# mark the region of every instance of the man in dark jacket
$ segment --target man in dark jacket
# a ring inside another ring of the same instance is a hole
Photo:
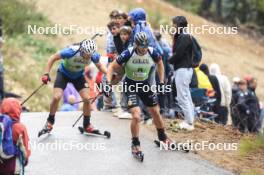
[[[177,94],[177,100],[183,112],[185,118],[184,122],[180,123],[179,127],[183,129],[191,130],[195,129],[193,124],[194,120],[194,108],[189,87],[193,75],[192,60],[193,47],[191,38],[189,34],[186,34],[185,30],[186,30],[188,23],[184,16],[175,16],[172,20],[174,27],[176,27],[177,31],[174,36],[173,45],[173,55],[169,58],[169,63],[173,65],[174,69],[175,82],[176,86]]]

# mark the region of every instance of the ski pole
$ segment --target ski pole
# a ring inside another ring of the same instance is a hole
[[[91,37],[92,40],[96,38],[98,35],[99,37],[103,36],[103,33],[99,33],[99,32],[95,34]]]
[[[72,127],[76,127],[75,126],[81,118],[83,115],[83,113],[82,113],[75,122],[72,126]]]
[[[100,93],[98,94],[94,97],[93,98],[89,98],[89,102],[91,99],[91,103],[92,103],[102,94]],[[83,112],[77,119],[73,125],[71,126],[74,127],[75,127],[75,126],[79,121],[83,115]],[[83,102],[82,100],[81,102]]]
[[[73,105],[76,104],[84,102],[88,101],[87,102],[91,100],[92,100],[93,103],[94,99],[98,96],[94,97],[88,99],[84,101],[85,100],[78,101],[73,103]]]
[[[44,83],[40,85],[36,90],[31,93],[31,95],[26,98],[21,104],[22,107],[23,105],[24,104],[36,93],[43,87]]]

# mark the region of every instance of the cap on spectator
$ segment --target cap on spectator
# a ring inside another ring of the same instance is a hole
[[[246,75],[245,74],[244,79],[247,83],[252,80],[253,77],[250,75]]]

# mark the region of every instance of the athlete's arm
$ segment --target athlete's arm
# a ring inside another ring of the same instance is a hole
[[[47,72],[49,74],[52,67],[55,62],[61,59],[61,57],[60,53],[56,53],[51,56],[50,57],[44,71],[45,75]]]
[[[164,85],[164,77],[165,71],[162,59],[162,57],[158,51],[156,49],[150,48],[150,54],[153,60],[157,65],[157,72],[159,76],[160,83],[163,83]]]
[[[107,74],[107,69],[105,65],[99,62],[95,64],[99,71],[104,72],[102,73]]]
[[[161,58],[157,64],[157,70],[159,77],[160,83],[164,83],[164,71],[165,73],[163,62]]]
[[[113,62],[109,64],[107,71],[106,77],[107,81],[111,83],[112,78],[114,70],[118,69],[123,65],[118,64],[116,60],[113,61]]]
[[[129,59],[131,56],[131,54],[128,48],[127,50],[123,51],[108,67],[107,73],[106,77],[108,82],[111,82],[114,71],[114,70],[118,69],[124,65]]]

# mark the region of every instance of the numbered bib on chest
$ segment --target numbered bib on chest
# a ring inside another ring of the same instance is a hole
[[[69,59],[65,59],[63,63],[65,68],[69,71],[72,72],[78,72],[84,70],[85,66],[89,65],[91,63],[91,59],[85,59],[82,57],[81,57],[79,53],[77,54],[73,57]]]
[[[154,61],[153,60],[149,54],[150,53],[145,54],[144,56],[140,56],[134,53],[133,55],[126,64],[125,67],[125,71],[128,78],[137,81],[143,81],[147,79],[148,79],[149,73],[151,69],[154,65]]]

